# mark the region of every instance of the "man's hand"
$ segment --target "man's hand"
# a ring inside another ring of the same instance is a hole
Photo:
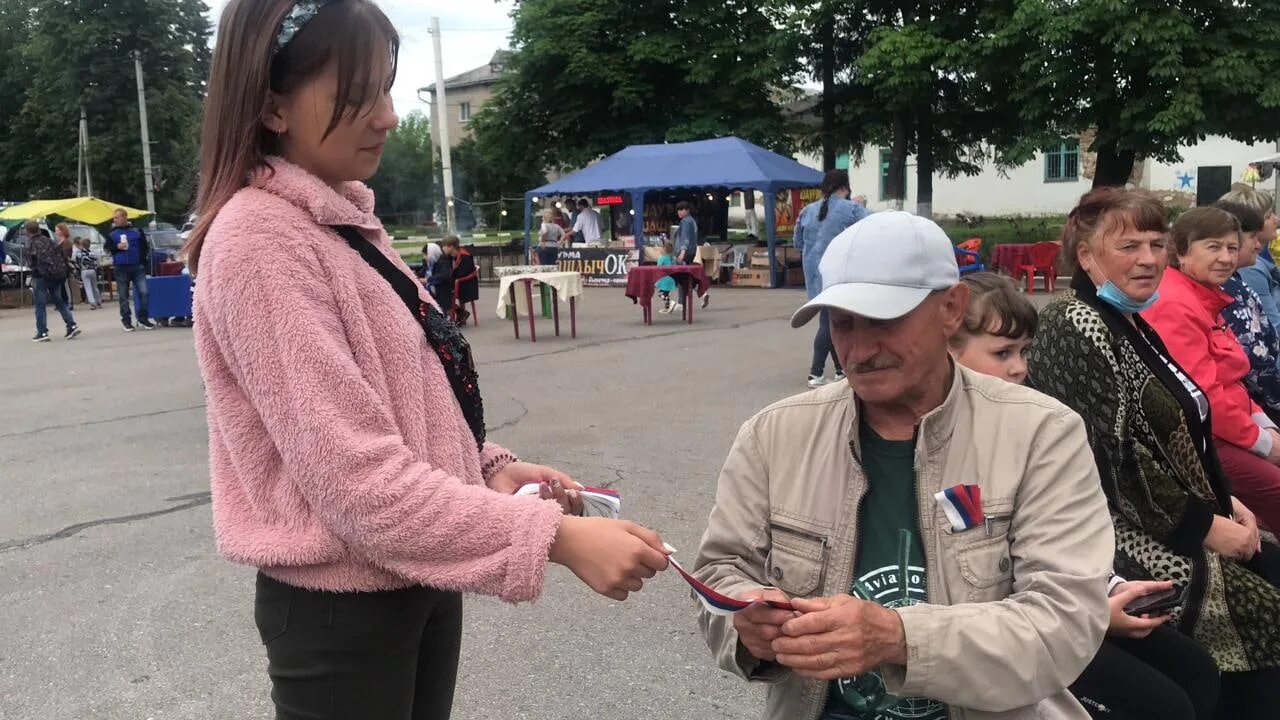
[[[1111,614],[1108,634],[1133,639],[1143,639],[1169,619],[1170,615],[1166,614],[1152,618],[1148,615],[1135,617],[1125,613],[1124,608],[1138,598],[1173,588],[1173,582],[1129,581],[1117,585],[1114,593],[1108,600]]]
[[[796,612],[772,608],[763,604],[755,604],[733,616],[733,624],[743,645],[751,655],[760,660],[771,662],[775,660],[775,654],[772,648],[772,642],[782,636],[781,625],[796,617]],[[761,588],[747,593],[741,599],[788,601],[786,594],[775,588]]]
[[[1233,519],[1238,523],[1250,531],[1256,543],[1256,551],[1261,552],[1262,548],[1260,534],[1255,514],[1250,510],[1237,498],[1233,496],[1231,499],[1233,510]]]
[[[800,599],[791,601],[796,610],[804,614],[785,623],[782,628],[783,636],[774,641],[772,646],[778,662],[793,669],[800,675],[826,680],[853,677],[886,664],[906,666],[907,652],[904,627],[897,612],[844,594],[830,598]]]

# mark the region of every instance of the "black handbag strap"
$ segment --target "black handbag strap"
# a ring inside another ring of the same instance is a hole
[[[427,340],[440,360],[460,408],[477,444],[477,449],[482,449],[486,438],[482,399],[478,387],[478,377],[469,345],[458,327],[431,304],[422,300],[419,295],[419,283],[403,272],[352,226],[334,226],[334,230],[374,269],[382,276],[399,296],[421,327]]]
[[[399,295],[412,315],[420,321],[425,320],[425,304],[418,295],[418,284],[403,273],[380,251],[354,228],[349,226],[339,226],[334,228],[352,248],[391,285],[392,289]]]

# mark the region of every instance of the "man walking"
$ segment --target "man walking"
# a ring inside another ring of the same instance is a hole
[[[150,257],[150,245],[145,233],[131,224],[124,209],[120,207],[113,215],[113,226],[107,234],[104,249],[113,259],[113,273],[119,298],[120,315],[123,328],[127,333],[135,330],[130,310],[130,301],[135,285],[137,289],[137,324],[145,330],[151,330],[156,327],[149,318],[148,307],[147,265]]]
[[[693,265],[696,261],[698,249],[699,230],[696,220],[692,215],[692,205],[686,201],[680,201],[676,206],[679,223],[673,244],[675,249],[677,265]],[[678,303],[672,308],[672,313],[680,313],[688,300],[686,287],[682,285],[680,291]],[[701,307],[705,309],[709,304],[709,290],[701,299]]]
[[[36,220],[28,220],[24,227],[29,243],[28,249],[31,260],[32,284],[36,325],[36,334],[33,338],[34,343],[50,342],[47,324],[47,304],[52,301],[66,325],[65,339],[73,339],[81,334],[67,303],[66,297],[60,289],[68,279],[68,266],[56,243],[47,235],[42,233]]]
[[[1082,419],[1052,397],[959,367],[949,356],[948,339],[963,322],[968,297],[947,235],[933,222],[901,212],[874,214],[835,237],[821,261],[822,292],[792,317],[796,328],[827,310],[834,343],[849,379],[775,404],[744,424],[727,458],[693,574],[729,597],[791,601],[790,610],[756,604],[730,616],[703,610],[699,624],[721,668],[753,681],[768,682],[766,719],[847,720],[977,718],[1087,720],[1087,713],[1066,690],[1096,653],[1108,624],[1107,582],[1115,548],[1111,521]]]

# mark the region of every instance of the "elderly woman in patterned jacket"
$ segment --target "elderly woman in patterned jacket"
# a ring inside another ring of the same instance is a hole
[[[1030,383],[1076,410],[1083,416],[1116,529],[1116,571],[1130,579],[1171,580],[1186,595],[1168,623],[1193,637],[1209,650],[1223,674],[1219,717],[1268,718],[1280,704],[1280,590],[1273,584],[1280,575],[1280,549],[1261,543],[1255,516],[1234,497],[1215,450],[1212,424],[1205,393],[1171,356],[1162,339],[1140,314],[1154,303],[1168,264],[1168,226],[1164,207],[1151,194],[1106,187],[1086,194],[1069,216],[1063,232],[1064,251],[1076,267],[1071,292],[1047,306],[1029,356]]]
[[[1241,242],[1235,272],[1222,286],[1222,290],[1232,297],[1232,301],[1222,312],[1225,322],[1231,329],[1244,350],[1251,368],[1243,381],[1251,398],[1258,403],[1273,421],[1280,421],[1280,337],[1266,310],[1266,304],[1246,276],[1259,263],[1266,240],[1264,215],[1253,207],[1232,201],[1220,200],[1212,205],[1231,214],[1240,224]]]

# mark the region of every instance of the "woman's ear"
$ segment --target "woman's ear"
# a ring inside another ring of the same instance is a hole
[[[281,109],[281,104],[276,93],[268,93],[267,99],[263,108],[260,119],[263,124],[268,130],[277,135],[282,135],[286,133],[288,129],[288,123]]]

